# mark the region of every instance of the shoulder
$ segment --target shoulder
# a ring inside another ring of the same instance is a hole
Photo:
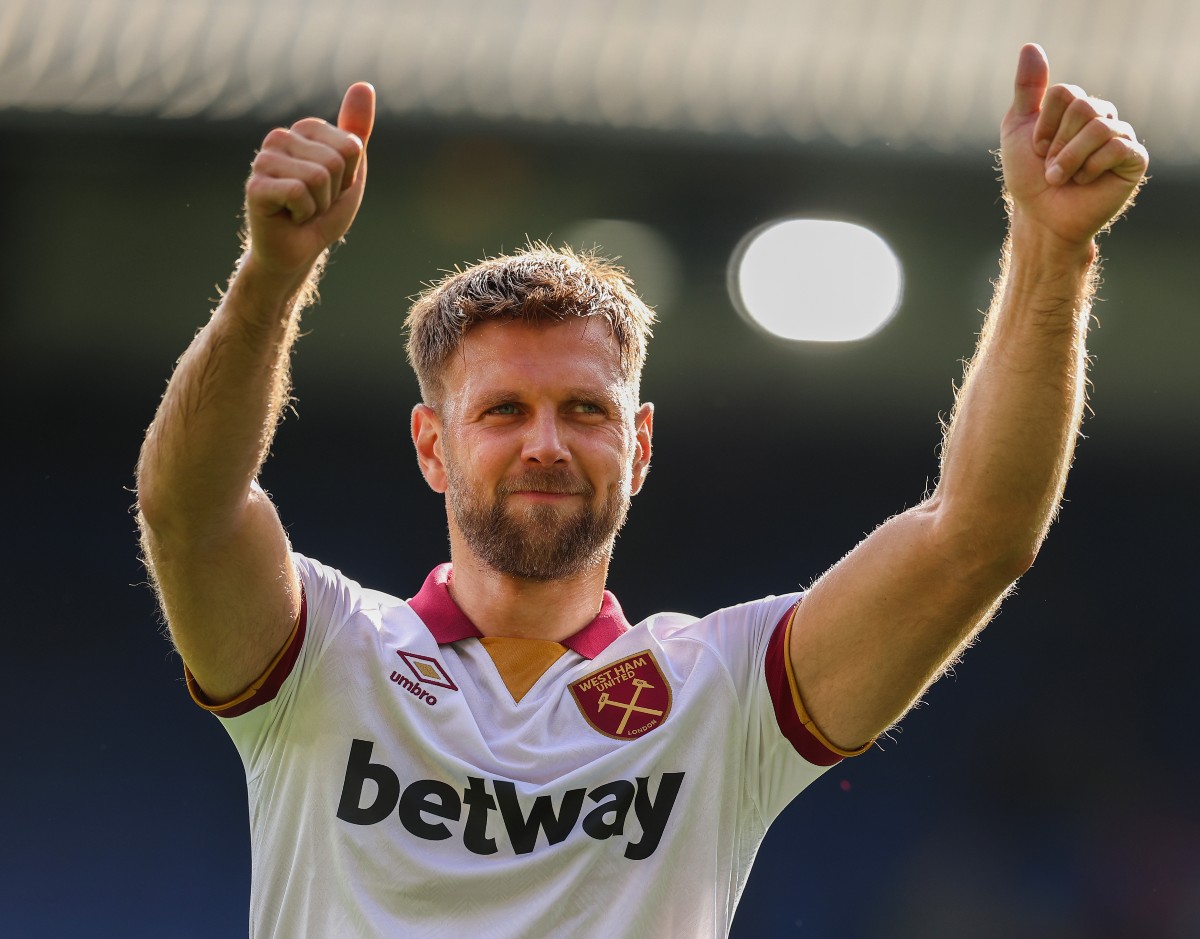
[[[663,666],[679,677],[703,674],[722,675],[738,687],[747,688],[757,685],[763,674],[770,646],[779,644],[778,637],[783,634],[801,595],[771,596],[716,610],[703,616],[671,612],[657,613],[637,623],[607,650],[604,660],[615,660],[643,650],[652,650]],[[699,672],[694,672],[703,662],[708,664]]]
[[[383,610],[394,607],[407,607],[405,601],[384,591],[365,587],[358,581],[344,574],[341,570],[294,551],[292,557],[304,587],[310,610],[323,599],[346,608]]]
[[[414,637],[422,637],[429,631],[407,601],[386,591],[365,587],[336,568],[300,554],[293,554],[304,592],[308,631],[314,650],[322,650],[340,635],[368,636],[372,634],[387,635],[390,639],[411,641]]]
[[[661,641],[686,640],[722,643],[728,639],[746,640],[756,636],[768,638],[783,620],[787,619],[803,597],[801,592],[780,595],[772,595],[722,608],[702,616],[672,612],[664,612],[653,615],[638,623],[631,632],[644,631]]]

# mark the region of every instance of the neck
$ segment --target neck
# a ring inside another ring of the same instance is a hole
[[[587,626],[601,610],[607,574],[607,561],[574,576],[550,581],[530,581],[504,575],[485,565],[467,549],[454,544],[452,539],[451,553],[453,569],[449,584],[450,593],[455,602],[485,636],[541,639],[561,642]]]

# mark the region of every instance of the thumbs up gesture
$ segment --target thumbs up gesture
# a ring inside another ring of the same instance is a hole
[[[1042,48],[1031,44],[1021,50],[1015,81],[1013,103],[1003,122],[1001,155],[1005,184],[1015,212],[1066,246],[1082,247],[1123,212],[1145,178],[1149,156],[1130,124],[1120,119],[1113,103],[1090,96],[1076,85],[1048,85],[1049,66]]]
[[[343,237],[350,227],[361,204],[367,175],[366,146],[373,127],[375,112],[375,91],[371,85],[360,82],[347,89],[335,126],[317,117],[304,118],[288,128],[270,130],[255,158],[246,187],[245,215],[249,239],[248,255],[260,269],[281,277],[303,280],[326,248]]]

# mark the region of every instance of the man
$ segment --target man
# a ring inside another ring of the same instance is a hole
[[[288,356],[327,247],[345,235],[362,199],[375,100],[369,85],[350,87],[335,127],[313,118],[268,133],[247,185],[248,244],[219,308],[180,361],[142,448],[138,485],[144,548],[195,699],[222,717],[247,767],[253,843],[252,934],[264,936],[723,936],[768,823],[829,764],[870,747],[984,625],[1040,547],[1061,495],[1084,400],[1084,342],[1095,275],[1095,238],[1128,204],[1146,172],[1147,153],[1112,107],[1072,86],[1049,86],[1045,55],[1032,44],[1020,52],[1013,103],[1002,124],[1002,163],[1011,219],[1002,279],[946,434],[939,485],[921,504],[887,521],[803,594],[766,598],[698,619],[663,614],[631,628],[604,584],[614,537],[649,468],[654,411],[638,399],[638,380],[651,318],[623,275],[606,264],[538,247],[449,277],[413,305],[408,352],[422,385],[411,433],[426,482],[446,497],[451,554],[408,602],[364,588],[330,568],[292,552],[274,507],[255,481],[288,391]]]

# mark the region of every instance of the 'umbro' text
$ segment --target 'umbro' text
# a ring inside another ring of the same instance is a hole
[[[437,704],[437,698],[417,682],[411,680],[396,671],[391,671],[390,680],[430,706]]]

